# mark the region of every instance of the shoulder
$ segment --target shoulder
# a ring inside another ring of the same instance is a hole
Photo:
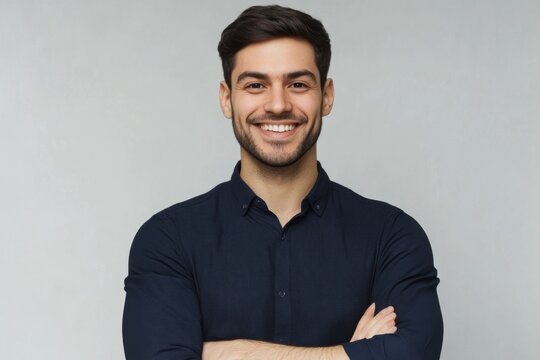
[[[228,181],[219,184],[207,192],[183,201],[174,204],[158,212],[151,217],[150,220],[170,222],[176,225],[180,222],[186,223],[197,219],[198,218],[211,216],[221,203],[231,201],[230,182]]]
[[[332,181],[331,184],[331,199],[346,211],[361,216],[366,216],[372,219],[375,218],[385,219],[396,216],[404,211],[396,206],[384,201],[368,198],[359,194],[347,187]]]
[[[188,226],[195,226],[203,223],[214,215],[218,208],[217,205],[221,202],[226,201],[230,201],[230,191],[228,191],[229,182],[225,182],[217,185],[212,189],[207,192],[186,200],[179,202],[159,211],[146,220],[138,230],[133,243],[133,246],[152,243],[152,246],[169,244],[178,246],[179,235],[183,227]]]
[[[374,225],[381,231],[381,240],[393,238],[400,234],[415,234],[414,238],[422,242],[427,240],[425,233],[419,223],[410,215],[399,207],[384,201],[369,198],[365,197],[342,185],[332,182],[332,200],[347,214],[353,214],[352,220]]]

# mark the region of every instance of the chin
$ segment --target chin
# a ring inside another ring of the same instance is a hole
[[[280,168],[290,166],[298,162],[303,156],[297,156],[293,155],[280,157],[262,156],[259,154],[250,154],[253,156],[261,163],[268,166],[273,167]]]

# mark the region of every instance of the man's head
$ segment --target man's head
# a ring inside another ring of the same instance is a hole
[[[222,59],[225,79],[220,86],[220,97],[222,110],[226,117],[231,118],[235,135],[242,148],[242,154],[272,167],[281,167],[293,164],[310,151],[311,156],[315,154],[315,144],[321,131],[322,117],[330,113],[333,101],[333,81],[326,78],[330,59],[330,41],[321,23],[310,16],[296,10],[274,6],[258,6],[247,9],[231,24],[224,31],[218,48]]]
[[[331,58],[331,48],[329,36],[321,22],[307,14],[294,9],[273,5],[268,6],[252,6],[241,13],[237,19],[224,29],[218,47],[218,51],[221,58],[225,82],[231,88],[231,74],[235,64],[235,56],[238,51],[247,46],[254,43],[282,37],[293,37],[303,39],[310,43],[315,53],[315,61],[318,69],[322,87],[326,80]]]

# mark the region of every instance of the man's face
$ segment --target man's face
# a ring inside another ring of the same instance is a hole
[[[330,113],[333,100],[333,84],[331,79],[327,81],[323,92],[312,46],[307,41],[291,38],[279,38],[249,45],[238,52],[235,57],[235,64],[231,77],[231,89],[222,81],[220,88],[221,107],[225,116],[232,119],[235,136],[246,154],[269,166],[281,167],[293,164],[308,151],[315,151],[314,145],[321,131],[322,117]]]

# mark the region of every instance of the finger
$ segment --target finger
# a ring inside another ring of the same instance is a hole
[[[373,331],[379,333],[383,333],[396,326],[396,315],[397,314],[393,313],[388,315],[385,318],[381,319],[380,324],[379,324],[371,329]]]
[[[375,303],[372,303],[366,310],[358,323],[354,333],[350,341],[353,341],[361,339],[365,337],[365,332],[370,321],[373,319],[375,311]]]
[[[367,324],[373,319],[375,310],[375,303],[372,303],[366,310],[360,320],[350,341],[353,341],[361,339],[365,337],[365,332]]]
[[[366,310],[364,314],[360,320],[357,326],[358,327],[364,327],[374,318],[375,314],[375,303],[372,303]]]
[[[395,325],[396,314],[393,312],[382,317],[372,320],[368,329],[370,331],[376,331],[376,329],[379,329],[383,327],[388,324],[393,325]]]
[[[387,327],[383,328],[381,328],[377,334],[373,334],[373,336],[370,335],[371,337],[379,335],[384,335],[393,334],[397,332],[397,326],[392,326],[388,325]]]
[[[389,333],[389,331],[395,327],[395,323],[396,315],[395,313],[390,313],[385,316],[374,323],[367,331],[366,338],[370,338],[376,335],[381,335]]]
[[[373,333],[370,329],[379,324],[382,319],[386,316],[393,313],[394,309],[392,306],[388,306],[377,313],[365,326],[362,334],[364,339],[365,338],[366,338],[369,333]]]
[[[377,313],[370,321],[367,325],[367,329],[368,329],[375,325],[379,322],[385,317],[390,314],[394,313],[394,309],[393,306],[388,306]]]
[[[393,306],[388,306],[388,307],[380,311],[369,323],[366,328],[366,337],[371,337],[378,334],[381,327],[385,325],[389,321],[393,321],[395,318],[395,314]]]

